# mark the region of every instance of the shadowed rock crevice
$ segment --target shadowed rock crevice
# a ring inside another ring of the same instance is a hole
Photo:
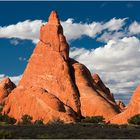
[[[78,116],[81,117],[82,117],[81,112],[81,107],[80,98],[80,94],[78,88],[76,84],[75,77],[75,73],[74,75],[75,71],[73,67],[72,68],[72,63],[74,60],[70,58],[69,61],[70,74],[72,81],[74,85],[75,90],[77,94],[77,107],[79,111],[78,112]]]

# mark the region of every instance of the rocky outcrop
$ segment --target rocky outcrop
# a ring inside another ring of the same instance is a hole
[[[19,86],[21,87],[16,88],[9,96],[7,100],[6,101],[6,106],[4,106],[3,112],[8,114],[8,115],[13,117],[17,119],[18,122],[20,122],[21,117],[25,114],[27,114],[33,117],[33,121],[41,119],[46,123],[47,123],[54,120],[61,120],[67,123],[74,122],[76,117],[75,114],[71,108],[65,105],[60,101],[57,97],[43,89],[39,88],[26,88]]]
[[[131,98],[130,102],[125,110],[121,113],[112,118],[110,122],[113,123],[120,124],[124,124],[129,123],[126,121],[129,121],[127,120],[137,114],[140,114],[140,85],[139,85],[134,92]]]
[[[82,116],[95,116],[99,115],[104,117],[107,120],[114,116],[115,115],[119,113],[119,111],[118,107],[115,103],[111,102],[109,98],[106,97],[105,99],[104,95],[105,93],[100,89],[98,89],[92,78],[90,71],[83,65],[79,63],[74,60],[71,60],[71,64],[73,68],[74,74],[75,83],[78,89],[80,95],[81,111]]]
[[[121,112],[125,110],[127,108],[124,103],[120,100],[119,100],[116,102],[119,107],[121,111]]]
[[[3,111],[9,115],[18,119],[24,114],[28,114],[32,116],[34,120],[40,118],[41,116],[45,123],[52,120],[53,116],[66,122],[69,122],[71,119],[71,115],[69,115],[70,112],[74,112],[71,114],[76,114],[80,116],[80,102],[78,93],[76,88],[72,80],[70,75],[70,71],[68,61],[69,57],[69,47],[63,34],[63,30],[58,18],[57,13],[53,11],[50,16],[47,24],[42,26],[40,30],[40,40],[37,45],[32,55],[26,68],[22,78],[18,86],[12,93],[8,98],[5,107]],[[68,119],[63,119],[62,114],[67,118]],[[23,99],[19,100],[20,96],[24,97]],[[74,121],[76,119],[75,116],[72,116]],[[47,92],[42,92],[42,90]]]
[[[100,94],[110,102],[115,105],[116,105],[116,104],[113,94],[111,93],[109,88],[105,86],[105,85],[101,79],[98,74],[93,74],[92,77],[94,81],[94,83],[93,83],[98,91],[100,92]]]
[[[46,123],[53,120],[54,118],[62,120],[65,122],[73,122],[78,118],[82,116],[89,116],[102,115],[107,120],[120,112],[110,93],[103,83],[99,84],[93,79],[89,70],[83,65],[74,60],[69,58],[69,47],[63,34],[63,30],[58,17],[57,12],[53,11],[50,16],[47,24],[43,25],[40,30],[40,40],[35,48],[27,66],[25,70],[22,78],[18,86],[12,92],[8,97],[6,101],[5,105],[3,109],[3,113],[5,113],[12,117],[16,118],[19,122],[22,115],[27,114],[33,117],[33,120],[42,119]]]
[[[49,20],[47,24],[42,26],[40,32],[40,40],[37,45],[30,59],[26,69],[20,82],[19,86],[22,86],[27,88],[34,87],[45,89],[47,91],[51,93],[61,100],[64,104],[71,107],[76,113],[80,114],[80,105],[79,96],[76,88],[73,82],[70,74],[69,63],[68,64],[69,56],[69,47],[63,34],[63,30],[61,26],[57,15],[56,12],[52,12],[49,18]]]
[[[7,97],[16,86],[13,82],[10,82],[12,81],[8,78],[6,78],[1,81],[0,82],[0,105],[4,105],[6,97]]]

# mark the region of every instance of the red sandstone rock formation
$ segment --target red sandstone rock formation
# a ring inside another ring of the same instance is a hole
[[[69,58],[69,47],[63,34],[63,30],[58,18],[57,13],[53,11],[50,16],[47,24],[42,26],[40,32],[40,40],[35,48],[33,53],[25,70],[22,78],[18,86],[12,92],[8,97],[4,106],[3,113],[5,113],[12,117],[14,117],[19,121],[23,114],[27,114],[33,117],[33,120],[42,119],[46,123],[54,119],[59,119],[65,122],[71,122],[75,121],[79,117],[83,116],[87,116],[102,115],[107,120],[119,113],[119,109],[108,93],[106,89],[102,89],[97,86],[98,84],[93,80],[91,75],[88,69],[83,65]]]
[[[64,104],[70,106],[75,112],[79,113],[80,111],[80,105],[79,96],[75,86],[72,80],[70,73],[69,65],[68,61],[69,57],[69,47],[63,34],[63,30],[61,26],[57,15],[56,12],[52,12],[49,18],[49,20],[47,24],[42,26],[40,32],[40,40],[37,45],[30,59],[26,69],[20,82],[19,86],[22,86],[28,88],[33,87],[42,88],[51,93],[61,100]]]
[[[0,105],[4,105],[5,100],[6,98],[15,87],[16,87],[14,83],[12,82],[11,81],[9,78],[6,78],[1,81],[0,82]]]
[[[120,100],[116,102],[119,107],[121,111],[121,112],[125,110],[126,108],[125,104]]]
[[[116,104],[113,94],[111,93],[109,88],[105,86],[105,85],[100,78],[98,74],[93,74],[92,77],[94,81],[95,85],[97,89],[98,90],[99,90],[102,95],[103,97],[104,95],[104,99],[105,98],[111,102],[111,103]]]
[[[91,75],[90,71],[83,65],[73,60],[71,60],[71,64],[73,68],[74,74],[75,83],[78,89],[80,95],[81,111],[82,116],[95,116],[99,115],[104,117],[107,120],[112,117],[118,113],[119,113],[118,106],[113,102],[111,102],[109,98],[103,96],[103,92],[99,89],[96,87]]]
[[[121,113],[117,115],[110,120],[111,123],[122,124],[126,124],[128,119],[137,114],[140,114],[140,85],[139,85],[134,92],[132,96],[129,104],[125,110],[126,111],[124,111]]]
[[[41,117],[46,123],[50,120],[51,121],[54,117],[62,120],[66,122],[70,122],[71,120],[75,121],[75,116],[72,115],[76,113],[80,116],[80,103],[78,93],[72,80],[70,76],[70,71],[68,62],[69,56],[68,58],[69,52],[69,47],[63,34],[63,30],[58,18],[56,12],[52,12],[50,16],[47,24],[42,26],[40,32],[40,40],[37,45],[30,59],[26,69],[20,82],[17,88],[13,91],[11,95],[9,96],[3,111],[9,115],[18,119],[24,114],[28,114],[32,116],[34,120]],[[46,92],[42,92],[42,90],[45,91]]]
[[[6,106],[4,106],[3,112],[8,113],[8,115],[13,117],[17,119],[18,123],[20,121],[21,117],[25,114],[27,114],[33,117],[33,121],[40,119],[44,119],[42,120],[46,123],[50,121],[57,120],[62,120],[67,123],[74,122],[76,117],[75,114],[71,108],[65,105],[60,101],[57,97],[43,89],[39,88],[32,88],[34,87],[28,88],[27,89],[21,86],[12,91],[12,95],[11,93],[6,101]]]

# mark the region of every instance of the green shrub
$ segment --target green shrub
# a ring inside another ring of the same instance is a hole
[[[101,116],[96,116],[88,117],[88,116],[81,120],[82,122],[93,123],[104,123],[104,118]]]
[[[16,119],[13,118],[8,116],[7,114],[3,114],[3,116],[0,112],[0,122],[6,122],[8,124],[15,124],[16,123]]]
[[[3,108],[4,107],[0,105],[0,114],[2,112]]]
[[[36,125],[44,125],[43,120],[41,118],[40,120],[37,120],[33,123]]]
[[[128,118],[128,123],[131,124],[140,125],[140,114],[138,114],[134,116],[129,119]]]
[[[12,138],[12,132],[7,130],[2,130],[4,129],[0,130],[0,139],[3,139]]]
[[[2,123],[3,119],[3,116],[0,112],[0,120]]]
[[[48,125],[49,124],[64,124],[64,121],[63,121],[58,118],[54,118],[53,120],[49,121]]]
[[[16,119],[11,117],[8,117],[6,122],[9,124],[15,124],[16,123]]]
[[[26,114],[22,116],[21,120],[22,120],[21,124],[32,124],[31,120],[32,122],[32,117]]]

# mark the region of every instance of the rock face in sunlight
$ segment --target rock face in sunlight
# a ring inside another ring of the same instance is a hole
[[[12,117],[15,117],[19,122],[23,114],[27,114],[33,117],[33,121],[34,120],[42,119],[46,124],[50,121],[57,120],[62,120],[66,123],[73,122],[80,118],[82,116],[94,116],[99,115],[103,116],[107,120],[108,120],[116,115],[120,112],[119,108],[115,101],[113,96],[108,88],[104,84],[98,75],[96,74],[92,76],[89,70],[82,64],[70,58],[69,57],[69,47],[63,34],[63,29],[60,23],[57,13],[54,10],[50,15],[49,19],[47,24],[43,25],[40,30],[40,40],[35,48],[33,53],[25,70],[22,78],[18,86],[12,92],[7,98],[3,109],[3,113],[5,113]]]
[[[46,123],[49,121],[59,119],[65,121],[63,122],[68,122],[75,121],[76,117],[76,112],[79,116],[80,112],[80,105],[78,93],[76,88],[72,80],[70,75],[70,71],[68,61],[69,57],[69,47],[63,34],[63,30],[58,18],[57,13],[53,11],[50,16],[47,24],[42,26],[40,30],[40,40],[37,45],[30,59],[26,69],[20,82],[18,86],[7,99],[6,104],[3,110],[6,113],[10,116],[14,117],[19,120],[23,116],[21,115],[27,114],[33,117],[33,120],[42,119]]]
[[[126,111],[124,111],[121,113],[117,115],[111,119],[111,123],[122,124],[128,123],[127,122],[127,120],[137,114],[140,114],[140,85],[139,85],[134,92],[131,98],[130,102],[125,110]]]
[[[114,116],[115,115],[119,112],[118,107],[114,101],[109,99],[105,92],[104,92],[101,90],[93,79],[89,70],[83,65],[73,60],[73,62],[71,59],[71,64],[74,70],[73,74],[74,74],[75,83],[78,89],[80,95],[81,111],[82,116],[95,116],[99,115],[104,117],[107,120]]]
[[[0,82],[0,105],[4,105],[6,98],[16,86],[13,82],[10,82],[12,81],[8,78],[6,78],[1,81]]]

